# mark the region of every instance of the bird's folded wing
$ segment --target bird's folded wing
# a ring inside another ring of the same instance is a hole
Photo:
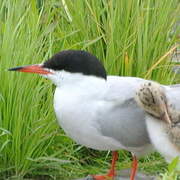
[[[138,147],[146,145],[150,142],[146,128],[145,118],[145,114],[143,110],[138,106],[134,99],[137,87],[145,80],[139,78],[125,77],[109,76],[107,80],[108,86],[109,86],[105,95],[104,100],[104,105],[102,101],[102,107],[99,113],[98,123],[100,128],[101,133],[106,136],[112,137],[117,140],[121,142],[124,146],[131,147]]]

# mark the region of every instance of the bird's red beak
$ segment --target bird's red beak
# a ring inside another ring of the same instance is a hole
[[[46,69],[41,66],[43,65],[38,64],[37,65],[33,65],[23,66],[7,69],[10,71],[17,71],[21,72],[34,73],[47,75],[48,74],[52,74],[52,72],[51,72]]]

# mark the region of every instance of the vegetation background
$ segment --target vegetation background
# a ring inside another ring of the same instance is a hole
[[[179,27],[177,24],[180,13],[180,4],[179,0],[83,0],[1,0],[0,3],[0,179],[21,179],[25,178],[40,179],[56,179],[67,180],[91,174],[103,173],[108,167],[108,163],[110,160],[109,152],[101,152],[87,149],[76,144],[64,134],[63,130],[58,127],[52,106],[54,86],[48,81],[36,75],[8,72],[7,69],[11,67],[36,63],[41,63],[56,52],[66,49],[80,49],[87,50],[96,55],[103,63],[108,73],[111,74],[125,76],[136,76],[148,79],[152,79],[165,84],[180,83],[180,78],[174,73],[171,70],[174,63],[170,61],[172,53],[177,46],[178,41]],[[173,171],[176,163],[172,163],[168,168],[164,160],[157,152],[140,160],[140,169],[153,174],[162,174],[160,178],[167,179],[176,179],[178,174]],[[120,157],[118,165],[119,169],[127,168],[131,166],[131,158],[130,153],[120,150]]]

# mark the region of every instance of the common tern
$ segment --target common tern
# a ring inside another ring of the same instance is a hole
[[[122,149],[129,151],[133,154],[133,158],[132,169],[130,179],[134,180],[137,167],[137,157],[144,155],[154,150],[147,131],[145,118],[146,114],[143,108],[140,108],[135,99],[135,95],[137,88],[144,82],[148,80],[132,77],[107,76],[105,69],[98,59],[93,55],[85,51],[77,50],[65,50],[56,54],[48,60],[41,64],[30,65],[26,66],[17,67],[9,69],[11,71],[16,71],[41,74],[44,77],[51,80],[56,85],[56,89],[54,95],[54,108],[58,122],[65,132],[69,136],[77,143],[92,149],[101,150],[109,150],[113,151],[113,156],[110,170],[107,175],[96,175],[92,176],[97,180],[112,179],[116,176],[115,167],[115,163],[118,158],[117,150]]]

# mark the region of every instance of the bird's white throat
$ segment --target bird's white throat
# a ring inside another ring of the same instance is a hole
[[[50,80],[58,87],[63,88],[65,87],[70,88],[70,87],[77,88],[87,88],[96,89],[105,85],[106,80],[102,78],[94,76],[86,75],[81,74],[83,73],[71,73],[63,70],[61,71],[53,71],[52,70],[53,74],[43,75],[42,76]]]

